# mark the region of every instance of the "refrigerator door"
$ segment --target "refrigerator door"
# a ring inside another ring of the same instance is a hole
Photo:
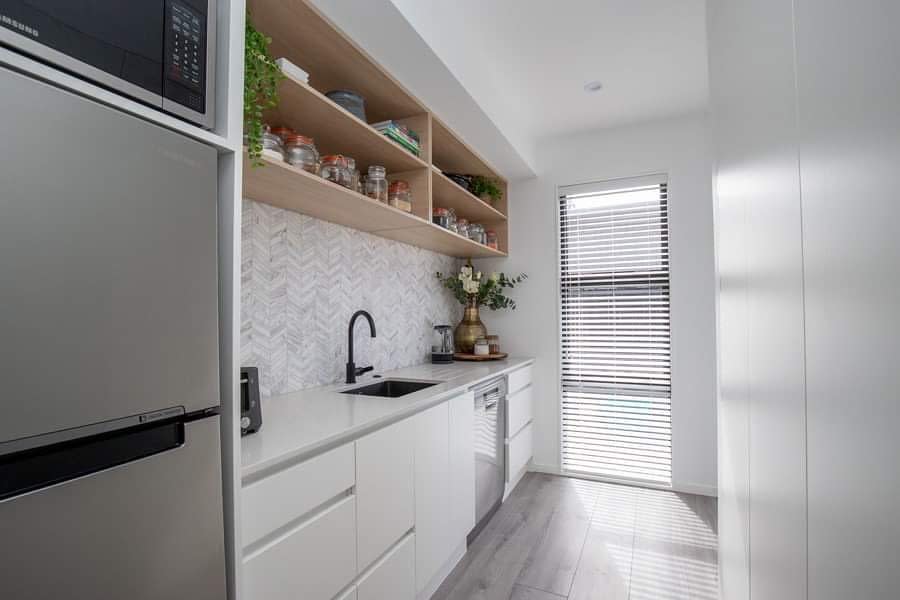
[[[219,436],[219,418],[214,416],[183,424],[184,445],[84,477],[0,501],[0,527],[3,537],[0,565],[1,597],[13,599],[58,600],[64,598],[100,600],[158,600],[170,597],[197,600],[221,600],[226,597]]]
[[[0,343],[0,443],[179,406],[189,413],[219,404],[217,329],[217,158],[214,148],[0,67],[0,138],[4,144],[0,168]]]

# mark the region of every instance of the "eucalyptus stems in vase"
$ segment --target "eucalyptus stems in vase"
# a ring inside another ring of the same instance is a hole
[[[465,308],[463,319],[454,331],[454,341],[457,352],[469,354],[473,353],[476,339],[487,335],[486,328],[480,319],[479,308],[484,305],[492,310],[509,309],[513,310],[517,307],[515,301],[506,295],[505,291],[514,288],[526,279],[527,275],[523,273],[512,277],[496,272],[485,278],[480,271],[475,271],[470,261],[462,267],[457,275],[445,275],[439,272],[435,275]]]

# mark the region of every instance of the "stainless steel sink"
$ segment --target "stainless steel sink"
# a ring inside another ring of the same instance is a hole
[[[440,382],[385,379],[380,381],[351,389],[344,390],[340,393],[348,394],[371,396],[396,398],[436,385]]]

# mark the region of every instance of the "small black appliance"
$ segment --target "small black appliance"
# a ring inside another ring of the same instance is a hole
[[[258,431],[262,424],[261,410],[259,388],[258,371],[258,367],[242,367],[240,380],[241,386],[241,419],[240,423],[242,436]]]

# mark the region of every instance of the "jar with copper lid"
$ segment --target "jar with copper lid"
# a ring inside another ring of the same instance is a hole
[[[450,221],[450,211],[446,208],[437,207],[433,209],[432,222],[435,224],[447,229],[449,229]]]
[[[278,126],[278,127],[271,128],[271,133],[281,139],[283,145],[286,145],[288,136],[297,133],[289,127]]]
[[[408,182],[401,180],[395,180],[390,183],[388,193],[388,204],[406,212],[412,212],[411,196]]]
[[[319,173],[320,159],[319,154],[312,139],[306,136],[298,134],[288,134],[286,138],[286,142],[284,150],[286,161],[293,166],[297,166],[308,172],[315,174]]]
[[[322,178],[342,186],[349,189],[352,183],[352,175],[345,157],[341,155],[328,155],[323,157],[320,172]]]
[[[370,198],[384,203],[388,203],[388,183],[386,179],[386,170],[384,166],[376,165],[369,166],[366,181],[366,195]]]
[[[499,245],[497,232],[494,230],[488,230],[485,232],[486,236],[486,245],[491,248],[497,250],[499,249]]]
[[[487,335],[486,337],[489,347],[489,353],[493,355],[500,353],[500,341],[498,335]]]

